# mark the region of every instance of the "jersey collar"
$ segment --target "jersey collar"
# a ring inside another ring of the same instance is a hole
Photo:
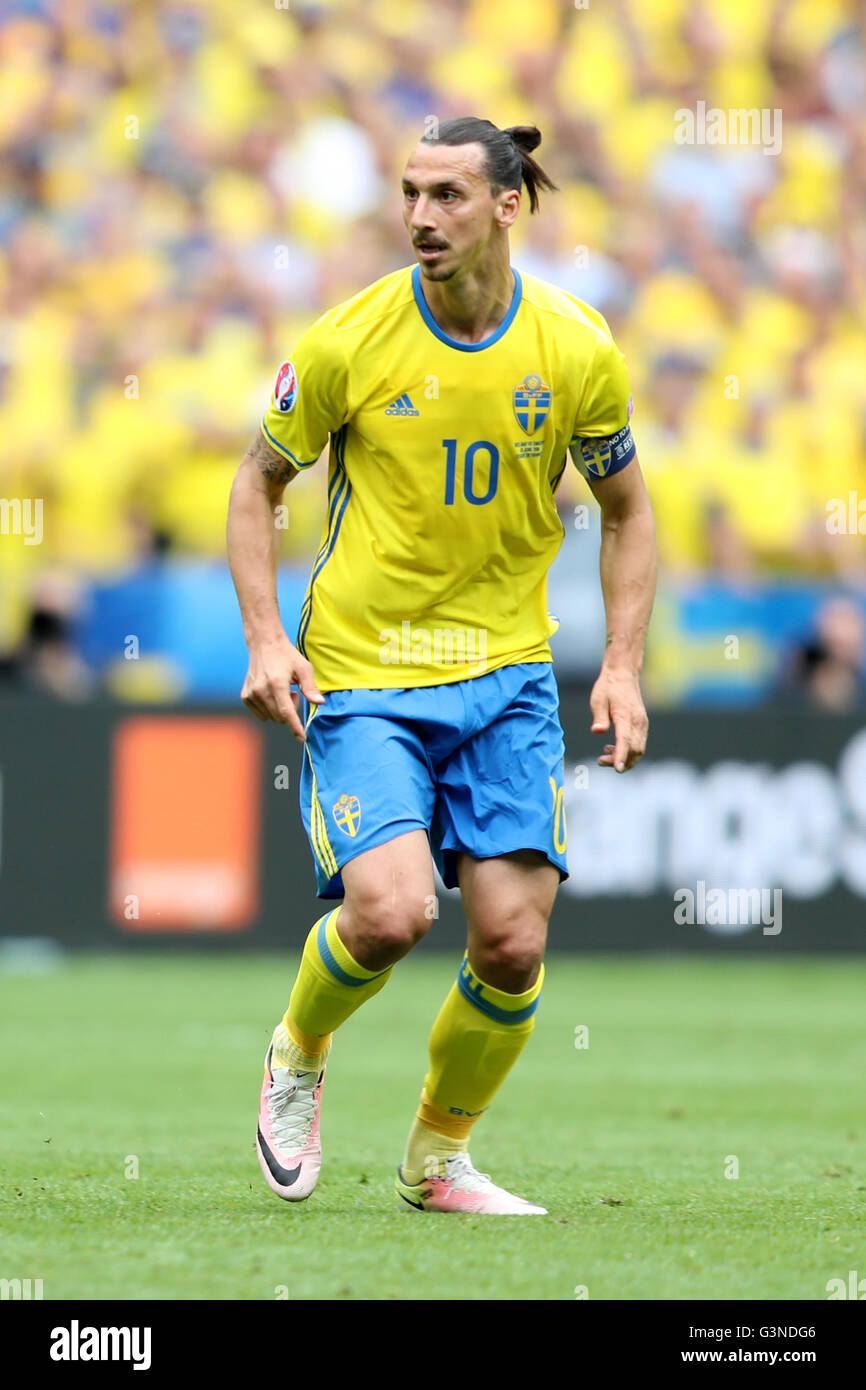
[[[421,285],[420,266],[416,265],[412,272],[412,287],[416,304],[426,325],[436,337],[450,347],[466,352],[478,352],[491,346],[503,336],[513,321],[522,300],[522,279],[517,269],[512,266],[515,283],[512,301],[506,316],[492,335],[478,343],[467,343],[454,339],[441,328],[434,318],[425,299]]]

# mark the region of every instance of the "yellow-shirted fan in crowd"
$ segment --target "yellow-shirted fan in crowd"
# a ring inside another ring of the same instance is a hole
[[[393,273],[318,320],[279,369],[272,401],[234,485],[229,517],[229,553],[251,658],[242,698],[260,718],[285,721],[305,744],[301,804],[322,897],[344,899],[311,929],[286,1013],[267,1054],[257,1135],[259,1161],[270,1188],[288,1200],[302,1200],[314,1189],[322,1162],[318,1112],[332,1033],[375,992],[435,919],[434,858],[447,887],[459,886],[468,920],[467,955],[430,1035],[430,1066],[397,1179],[398,1196],[420,1210],[544,1215],[542,1208],[506,1192],[473,1167],[467,1151],[470,1130],[504,1080],[532,1031],[542,980],[546,929],[557,886],[566,875],[562,734],[548,638],[555,627],[546,606],[546,575],[563,537],[553,497],[570,453],[603,508],[601,571],[608,625],[606,654],[591,699],[594,732],[616,731],[598,762],[624,772],[643,754],[648,727],[638,678],[655,582],[655,531],[631,436],[627,370],[602,316],[557,288],[511,268],[508,238],[526,184],[533,212],[549,179],[530,154],[541,138],[534,126],[500,130],[485,120],[450,120],[416,146],[403,178],[404,217],[419,265]],[[293,646],[282,629],[276,598],[274,507],[289,479],[315,464],[330,436],[328,516]]]

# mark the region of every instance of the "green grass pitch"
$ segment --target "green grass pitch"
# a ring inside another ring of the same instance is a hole
[[[323,1106],[324,1167],[319,1189],[304,1205],[284,1204],[264,1187],[253,1148],[263,1053],[291,985],[295,957],[79,957],[50,975],[0,978],[0,1277],[42,1278],[45,1299],[414,1299],[573,1300],[582,1287],[589,1299],[826,1299],[827,1280],[866,1270],[864,961],[823,959],[550,957],[535,1036],[473,1139],[472,1158],[500,1183],[549,1207],[548,1218],[441,1217],[398,1206],[391,1181],[424,1074],[428,1028],[455,974],[457,960],[428,953],[400,963],[386,989],[347,1023],[336,1037]]]

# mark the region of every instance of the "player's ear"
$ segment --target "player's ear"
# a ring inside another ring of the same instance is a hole
[[[496,197],[494,219],[499,227],[504,228],[510,227],[516,220],[520,205],[520,193],[515,189],[501,191]]]

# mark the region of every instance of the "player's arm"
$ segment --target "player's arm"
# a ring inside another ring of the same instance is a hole
[[[646,749],[648,722],[639,682],[647,630],[655,591],[657,564],[655,530],[651,507],[637,459],[629,421],[632,407],[625,361],[607,331],[599,340],[586,374],[581,402],[570,447],[574,463],[586,479],[601,508],[602,534],[600,569],[606,616],[607,638],[601,670],[591,693],[592,733],[604,733],[614,724],[615,744],[607,744],[597,763],[624,772],[634,765]]]
[[[645,751],[648,731],[648,719],[639,684],[647,631],[655,593],[657,569],[657,551],[652,510],[637,458],[633,456],[628,465],[603,477],[588,477],[589,485],[601,508],[602,540],[600,558],[600,571],[606,616],[606,645],[601,670],[591,693],[592,732],[604,733],[614,724],[615,744],[607,744],[597,763],[624,772],[634,765]]]
[[[229,501],[227,541],[229,563],[242,614],[244,633],[249,653],[249,668],[241,693],[242,700],[260,720],[287,723],[300,742],[306,739],[298,712],[298,696],[291,694],[291,686],[296,683],[310,702],[320,704],[324,700],[315,682],[312,666],[290,642],[283,628],[277,600],[277,570],[280,534],[275,524],[275,509],[287,484],[298,474],[298,468],[271,446],[261,432],[252,442],[243,459],[234,480]]]
[[[287,723],[301,743],[307,741],[299,715],[299,697],[290,687],[296,684],[311,704],[324,703],[310,662],[291,644],[283,628],[277,601],[277,571],[279,544],[274,512],[285,487],[298,472],[316,465],[329,438],[347,419],[347,359],[332,330],[328,315],[324,315],[299,339],[292,359],[280,365],[271,399],[260,425],[260,431],[241,463],[232,488],[228,522],[228,550],[230,566],[241,609],[250,662],[240,697],[259,719]]]

